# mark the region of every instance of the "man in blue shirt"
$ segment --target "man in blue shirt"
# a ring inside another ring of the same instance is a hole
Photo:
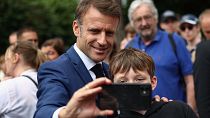
[[[156,70],[155,75],[159,78],[157,86],[154,91],[153,95],[157,95],[164,96],[170,99],[186,101],[194,110],[195,108],[194,85],[192,73],[192,63],[190,59],[190,54],[187,50],[183,40],[180,36],[174,33],[173,35],[173,39],[176,46],[175,52],[172,43],[171,45],[170,39],[168,33],[162,31],[157,28],[158,18],[158,13],[156,8],[151,0],[136,0],[131,3],[129,10],[129,19],[131,23],[134,27],[137,33],[133,40],[126,47],[131,47],[145,51],[148,54],[152,57],[155,63]],[[186,85],[186,96],[185,94],[183,86],[181,83],[183,77],[184,77],[184,81]]]

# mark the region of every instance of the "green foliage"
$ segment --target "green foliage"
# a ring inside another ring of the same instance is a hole
[[[75,42],[74,37],[72,30],[72,22],[74,18],[74,11],[77,3],[76,0],[23,0],[0,0],[0,50],[0,54],[4,53],[4,52],[8,45],[8,38],[9,34],[23,27],[28,26],[34,27],[38,32],[39,34],[40,39],[43,41],[49,38],[56,37],[54,36],[62,37],[69,45]]]

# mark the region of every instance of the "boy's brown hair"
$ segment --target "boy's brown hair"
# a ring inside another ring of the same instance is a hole
[[[154,62],[152,58],[148,55],[142,51],[132,48],[127,48],[129,49],[124,49],[115,54],[113,57],[110,61],[109,66],[110,64],[110,72],[112,76],[112,80],[116,73],[121,73],[128,72],[131,68],[135,71],[134,72],[140,71],[144,71],[146,70],[149,74],[151,79],[154,76],[155,68]]]

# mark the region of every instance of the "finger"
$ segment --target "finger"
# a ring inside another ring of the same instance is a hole
[[[106,84],[111,84],[112,83],[111,80],[108,79],[104,77],[103,78],[99,78],[91,82],[86,85],[85,89],[89,88],[93,88]]]
[[[163,97],[160,99],[164,102],[168,102],[169,101],[168,98],[164,97]]]
[[[159,102],[160,100],[160,96],[159,95],[155,95],[154,97],[155,101]]]
[[[84,93],[80,94],[82,98],[83,97],[89,97],[94,96],[102,91],[102,88],[101,87],[97,87],[97,88],[88,89],[82,92]]]
[[[113,115],[114,111],[112,110],[102,110],[104,111],[100,111],[95,115],[98,116],[109,116]]]
[[[174,100],[170,99],[169,102],[170,100],[170,102]]]

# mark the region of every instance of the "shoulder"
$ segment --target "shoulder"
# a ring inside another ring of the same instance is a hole
[[[127,43],[126,48],[131,47],[135,46],[134,47],[138,44],[138,43],[140,39],[140,35],[138,34],[136,34],[133,39],[128,42]]]
[[[181,101],[170,101],[172,102],[168,102],[166,105],[166,107],[179,108],[188,108],[188,105],[185,103]]]
[[[155,114],[152,116],[158,116],[162,118],[197,118],[197,117],[191,108],[185,103],[178,101],[172,101],[167,103],[163,102],[157,102],[153,103],[152,107],[151,108],[147,114],[148,115]]]
[[[3,96],[6,97],[15,97],[17,95],[16,92],[17,90],[18,92],[18,88],[23,87],[22,84],[20,87],[19,83],[21,82],[17,81],[22,77],[14,77],[16,78],[12,78],[1,82],[0,85],[0,96],[3,97]]]
[[[183,44],[185,46],[186,45],[185,40],[185,39],[181,37],[178,33],[174,33],[172,34],[171,34],[176,43],[181,44]]]
[[[71,61],[68,57],[68,55],[69,54],[65,53],[64,54],[60,56],[60,57],[55,60],[52,61],[48,61],[44,63],[39,67],[38,72],[39,72],[43,70],[49,69],[50,70],[63,70],[69,66],[70,63],[71,65]]]
[[[185,103],[181,101],[170,101],[172,102],[168,102],[164,107],[164,109],[170,110],[171,111],[172,110],[176,112],[173,112],[184,116],[188,118],[197,118],[195,113],[193,111],[190,106]]]
[[[209,49],[210,45],[210,40],[206,40],[201,42],[197,45],[197,50],[201,50],[205,52],[210,52],[210,47]]]

